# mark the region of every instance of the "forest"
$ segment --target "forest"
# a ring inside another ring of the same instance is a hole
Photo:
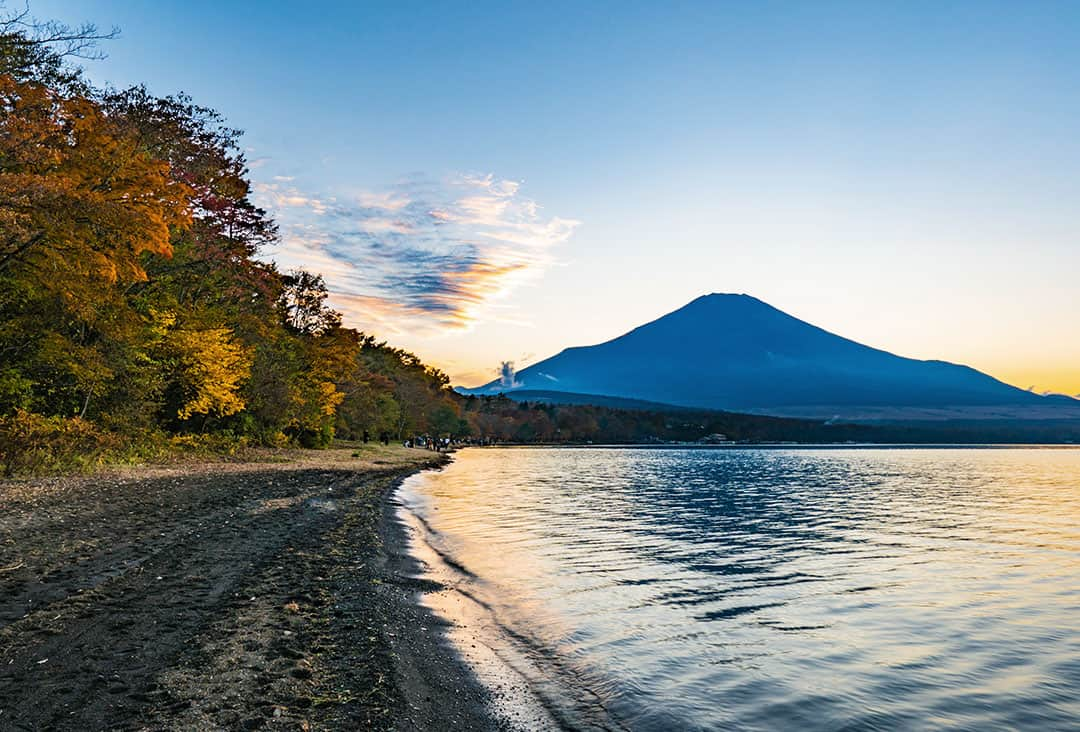
[[[20,464],[131,458],[183,446],[225,449],[242,444],[325,446],[336,436],[355,437],[364,433],[467,432],[458,400],[443,373],[405,352],[342,324],[340,315],[327,306],[327,288],[318,273],[281,270],[259,256],[278,236],[273,218],[252,203],[252,183],[237,132],[220,115],[185,96],[157,97],[144,87],[102,90],[91,85],[72,61],[93,56],[105,35],[93,27],[34,22],[18,13],[0,23],[0,457],[9,473]]]

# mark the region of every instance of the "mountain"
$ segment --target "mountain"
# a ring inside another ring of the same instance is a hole
[[[1080,402],[1067,397],[1045,397],[1014,387],[969,367],[941,361],[924,361],[906,358],[854,342],[789,315],[749,295],[713,294],[700,297],[681,308],[603,344],[569,348],[515,374],[512,385],[499,379],[465,393],[490,394],[528,390],[632,399],[689,407],[810,416],[871,415],[878,418],[942,411],[957,416],[995,415],[995,409],[1003,416],[1034,415],[1047,408],[1057,417],[1057,407],[1080,409]]]

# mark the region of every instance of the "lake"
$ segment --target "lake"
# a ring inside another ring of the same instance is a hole
[[[503,712],[523,726],[642,730],[749,729],[1076,729],[1080,724],[1080,450],[1065,448],[467,448],[447,468],[410,477],[397,495],[429,575],[452,588],[424,600],[458,624],[451,637],[503,699]]]

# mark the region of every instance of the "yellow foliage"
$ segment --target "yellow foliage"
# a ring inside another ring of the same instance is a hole
[[[324,415],[329,416],[334,416],[338,405],[344,400],[345,394],[337,390],[336,386],[333,382],[325,381],[318,384],[320,399],[321,410]]]
[[[226,327],[201,330],[179,330],[169,334],[169,344],[178,359],[181,379],[186,395],[184,405],[177,411],[180,419],[187,419],[196,414],[213,414],[224,416],[235,414],[244,408],[244,402],[240,394],[241,385],[249,377],[252,360],[251,351],[232,339],[232,331]]]
[[[164,337],[175,324],[177,320],[177,316],[174,312],[167,310],[161,310],[151,307],[149,310],[149,326],[150,334],[156,338]]]

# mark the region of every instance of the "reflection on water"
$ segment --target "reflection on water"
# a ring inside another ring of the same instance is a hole
[[[401,494],[404,505],[426,525],[422,540],[450,560],[457,588],[486,608],[517,666],[565,722],[646,730],[661,729],[1076,728],[1080,719],[1080,449],[588,449],[478,449],[463,451],[447,469],[410,478]],[[588,716],[588,707],[605,710],[606,724]]]

